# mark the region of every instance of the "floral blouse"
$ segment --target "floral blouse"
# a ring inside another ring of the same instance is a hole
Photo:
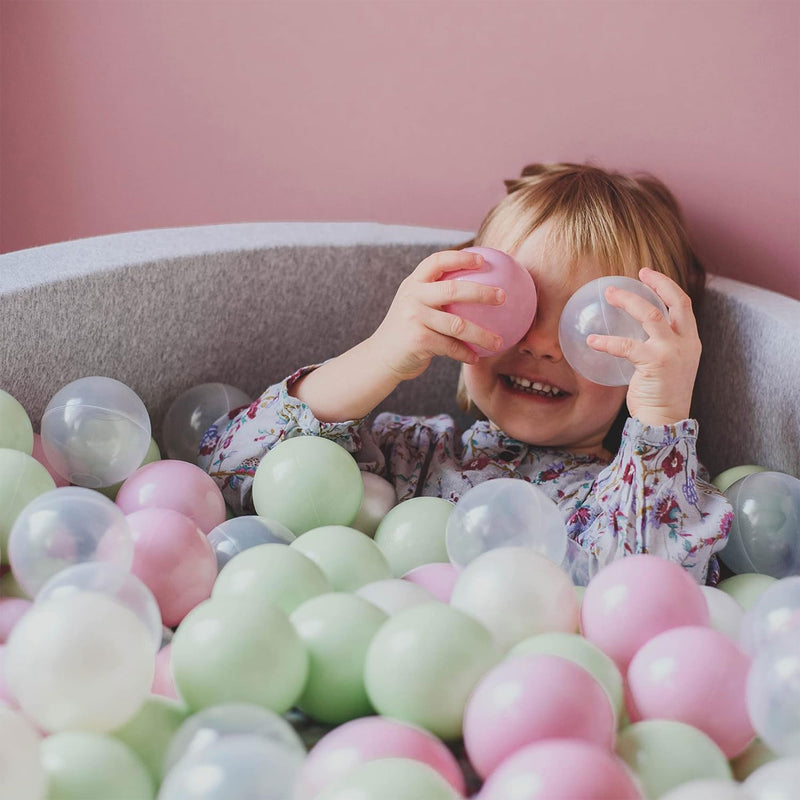
[[[331,439],[352,453],[362,470],[376,473],[393,483],[399,501],[418,496],[437,496],[455,503],[473,485],[494,478],[519,478],[537,485],[559,506],[565,520],[569,537],[588,553],[597,568],[618,557],[636,553],[654,553],[683,565],[698,582],[716,583],[719,573],[714,553],[724,547],[734,514],[726,498],[710,484],[696,454],[697,421],[689,419],[667,426],[645,426],[634,418],[627,419],[618,453],[611,461],[595,455],[576,455],[563,450],[533,446],[511,438],[489,421],[479,420],[463,433],[458,431],[451,416],[417,417],[383,413],[362,419],[331,423],[317,420],[308,406],[288,393],[289,386],[315,367],[310,365],[268,389],[248,407],[233,410],[210,427],[202,440],[198,464],[218,482],[227,502],[236,513],[254,513],[251,497],[253,475],[263,455],[280,440],[300,435],[315,435]]]

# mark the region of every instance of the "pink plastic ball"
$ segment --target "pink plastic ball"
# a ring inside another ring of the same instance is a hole
[[[385,758],[409,758],[426,764],[434,769],[462,796],[465,791],[465,782],[457,761],[449,749],[437,737],[425,730],[409,723],[384,717],[373,716],[356,719],[339,726],[328,733],[315,745],[305,761],[298,780],[296,800],[312,800],[329,784],[340,778],[357,766],[368,761]]]
[[[0,644],[4,644],[13,628],[19,620],[32,606],[32,602],[25,599],[13,597],[2,597],[0,600]]]
[[[456,582],[459,574],[457,569],[450,563],[430,563],[415,568],[404,574],[402,578],[423,587],[436,599],[444,603],[449,603]]]
[[[744,751],[755,735],[746,707],[746,685],[751,659],[727,636],[709,627],[688,626],[671,629],[651,639],[633,656],[628,669],[626,702],[631,722],[647,719],[670,719],[689,724],[706,733],[723,751],[729,760]]]
[[[508,254],[492,248],[482,247],[468,247],[463,251],[478,253],[484,257],[484,264],[479,268],[445,273],[440,280],[464,280],[501,288],[506,292],[506,300],[500,305],[490,305],[482,303],[454,303],[443,306],[444,310],[468,320],[502,337],[503,349],[508,349],[521,340],[532,325],[537,306],[537,295],[535,285],[530,273]],[[496,355],[499,351],[490,351],[475,345],[467,345],[480,356]]]
[[[710,616],[708,605],[699,586],[680,565],[657,556],[641,554],[621,558],[602,569],[589,583],[585,591],[581,608],[581,631],[585,637],[613,659],[623,674],[636,651],[650,639],[666,630],[685,625],[710,626]]]
[[[643,800],[643,795],[623,762],[606,749],[587,742],[578,740],[554,739],[530,745],[517,751],[499,766],[486,781],[479,796],[480,800],[549,800],[576,800],[581,797],[596,800]]]
[[[581,739],[609,749],[614,745],[616,718],[608,693],[588,671],[574,662],[556,656],[535,654],[512,657],[490,670],[475,687],[465,709],[463,728],[464,743],[469,758],[477,773],[484,778],[491,774],[503,760],[524,746],[548,739]]]
[[[44,466],[53,479],[55,483],[56,488],[65,487],[70,485],[69,481],[53,469],[48,460],[45,454],[40,435],[36,433],[33,434],[34,440],[32,455],[34,459]]]
[[[217,574],[216,556],[208,539],[192,520],[180,513],[171,509],[147,508],[127,515],[126,519],[134,539],[134,555],[131,570],[152,592],[159,606],[163,624],[172,627],[177,626],[191,609],[210,597]]]
[[[115,501],[126,515],[147,508],[165,508],[179,512],[190,518],[206,534],[226,519],[225,501],[219,488],[210,476],[196,465],[177,460],[160,460],[141,467],[123,482]]]
[[[171,644],[167,644],[159,650],[155,658],[155,671],[153,681],[151,687],[151,693],[174,699],[180,699],[174,683],[171,664]]]

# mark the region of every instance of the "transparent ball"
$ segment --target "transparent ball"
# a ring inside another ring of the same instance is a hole
[[[786,636],[800,637],[800,577],[788,577],[780,580],[768,588],[759,598],[753,607],[744,615],[740,635],[740,646],[753,657],[771,643]]]
[[[227,520],[214,528],[207,536],[214,550],[219,572],[236,555],[248,549],[262,544],[271,543],[290,544],[296,537],[287,527],[278,521],[263,516],[253,515],[244,515]]]
[[[598,558],[586,550],[573,540],[568,538],[565,555],[561,567],[571,579],[574,586],[586,587],[599,569]]]
[[[51,577],[67,567],[86,562],[101,562],[115,565],[124,570],[129,570],[133,561],[134,546],[133,538],[123,512],[109,499],[97,492],[79,487],[66,487],[48,491],[31,501],[16,518],[9,537],[9,557],[14,576],[22,588],[33,597]]]
[[[777,754],[787,756],[800,755],[800,639],[794,636],[780,638],[762,650],[753,661],[748,675],[746,695],[748,711],[753,725],[759,737]]]
[[[585,341],[590,334],[618,336],[644,342],[648,337],[641,324],[625,311],[611,305],[605,298],[605,290],[611,286],[631,292],[649,301],[668,317],[666,306],[650,288],[638,280],[622,276],[607,276],[588,282],[574,293],[563,309],[559,324],[559,343],[564,356],[572,368],[593,382],[609,386],[620,386],[629,384],[634,372],[634,365],[626,359],[595,351]]]
[[[720,559],[735,573],[758,573],[780,578],[800,574],[800,479],[780,472],[769,471],[750,474],[730,486],[726,494],[734,509],[734,519],[726,546],[720,553]]]
[[[135,614],[150,633],[153,644],[153,653],[161,648],[164,630],[157,602],[153,594],[143,582],[129,571],[116,564],[90,562],[71,566],[57,573],[41,588],[36,597],[36,603],[40,604],[53,600],[57,602],[79,592],[94,592],[110,596]]]
[[[125,479],[139,467],[149,447],[151,434],[150,420],[143,402],[133,390],[117,380],[100,376],[89,376],[69,383],[55,394],[46,407],[41,422],[41,436],[44,452],[51,467],[72,484],[92,488],[108,486]]]
[[[557,506],[543,491],[532,484],[520,479],[500,478],[483,482],[464,493],[447,520],[446,535],[446,547],[449,560],[460,569],[485,551],[508,546],[528,546],[560,565],[563,561],[567,550],[566,527]]]
[[[202,439],[208,428],[221,417],[230,411],[250,404],[251,399],[242,389],[223,383],[204,383],[192,387],[181,394],[173,401],[165,415],[162,428],[163,432],[162,440],[169,459],[177,459],[196,463]]]

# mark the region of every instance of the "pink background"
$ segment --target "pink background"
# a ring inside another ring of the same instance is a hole
[[[795,0],[266,0],[260,2],[153,0],[1,0],[0,252],[81,237],[146,228],[267,220],[366,220],[472,229],[503,192],[502,182],[531,161],[590,160],[611,168],[651,171],[666,181],[682,203],[699,251],[709,270],[800,297],[800,3]]]

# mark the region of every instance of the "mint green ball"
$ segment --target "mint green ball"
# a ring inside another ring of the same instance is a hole
[[[467,701],[476,684],[501,658],[501,652],[487,629],[471,616],[451,606],[440,603],[425,603],[404,610],[389,618],[375,635],[368,649],[365,667],[365,685],[371,702],[379,714],[415,724],[444,739],[458,739],[461,735],[463,716]]]
[[[732,597],[747,611],[753,607],[765,590],[774,584],[778,580],[770,575],[754,573],[742,573],[721,581],[716,587]]]
[[[413,800],[461,800],[461,796],[439,773],[426,763],[408,758],[383,758],[365,762],[356,766],[342,777],[326,787],[316,796],[315,800]]]
[[[316,436],[296,436],[279,443],[266,453],[256,470],[252,486],[252,498],[257,514],[278,520],[298,536],[314,528],[329,525],[348,525],[355,520],[361,505],[364,489],[358,465],[348,451],[330,440]]]
[[[288,614],[304,602],[315,596],[332,591],[331,584],[317,564],[302,552],[280,543],[267,543],[249,548],[239,553],[226,564],[220,572],[212,590],[212,599],[222,598],[239,599],[257,607],[265,603],[276,605]]]
[[[655,719],[631,724],[619,732],[616,745],[616,752],[634,773],[640,782],[647,800],[658,798],[679,785],[694,780],[708,779],[733,780],[732,772],[724,753],[705,733],[685,723],[663,719]]]
[[[329,581],[334,591],[352,592],[368,583],[392,577],[391,569],[388,562],[378,546],[370,537],[358,530],[341,525],[328,525],[310,530],[290,543],[289,547],[305,555],[317,564]]]
[[[386,557],[394,577],[400,577],[416,567],[431,563],[449,563],[445,540],[447,521],[455,506],[444,499],[433,497],[415,497],[407,500],[395,506],[383,517],[374,535],[374,540]]]
[[[285,612],[276,606],[269,604],[255,606],[241,599],[215,598],[199,604],[182,621],[171,642],[171,661],[176,688],[190,710],[195,711],[220,703],[243,702],[263,706],[280,714],[289,710],[301,695],[308,675],[309,663],[308,653]]]
[[[144,765],[131,749],[113,736],[91,732],[75,731],[65,731],[48,736],[41,742],[41,756],[48,778],[47,800],[139,800],[153,800],[155,793],[155,785]]]
[[[754,473],[766,471],[766,468],[756,465],[740,465],[725,470],[715,477],[712,482],[717,489],[722,492],[726,492],[731,485],[742,478]]]
[[[56,488],[55,482],[45,467],[29,455],[19,450],[4,448],[0,448],[0,555],[3,563],[8,563],[8,541],[13,524],[20,512],[36,497]]]
[[[587,670],[607,692],[618,721],[622,718],[624,707],[623,676],[613,660],[595,645],[577,633],[549,632],[530,637],[519,642],[509,652],[508,657],[530,654],[541,654],[557,656],[572,661]]]
[[[387,615],[369,602],[352,594],[340,593],[329,593],[307,600],[291,614],[290,619],[309,653],[310,663],[308,680],[297,704],[302,711],[319,722],[330,724],[339,724],[357,717],[372,715],[374,710],[367,696],[364,684],[364,664],[368,647],[375,634],[387,619]]]
[[[29,417],[23,406],[9,393],[0,388],[0,448],[6,448],[23,452],[28,455],[32,455],[34,443],[33,427]]]
[[[149,446],[141,463],[140,467],[153,462],[161,460],[161,452],[154,438],[151,437]],[[115,500],[118,492],[124,481],[120,481],[110,486],[104,487],[98,487],[96,490],[113,500]]]
[[[189,710],[180,702],[173,699],[151,694],[147,697],[137,713],[126,723],[110,734],[129,747],[141,760],[157,787],[164,776],[164,760],[169,743],[178,729],[189,716]]]

